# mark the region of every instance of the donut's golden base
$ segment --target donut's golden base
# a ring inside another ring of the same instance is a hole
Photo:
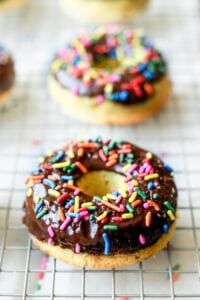
[[[9,90],[2,93],[0,93],[0,107],[4,105],[10,98],[13,92],[13,88],[9,89]]]
[[[154,255],[166,246],[166,245],[171,238],[175,229],[176,223],[175,225],[175,221],[171,226],[169,230],[168,234],[163,234],[157,242],[151,246],[131,254],[119,254],[107,256],[101,255],[94,255],[83,253],[77,254],[72,251],[68,249],[64,249],[58,246],[51,245],[45,242],[42,242],[32,235],[31,235],[34,245],[42,251],[68,264],[80,267],[105,268],[113,268],[130,265],[144,260]]]
[[[61,7],[68,15],[73,17],[80,21],[86,22],[97,23],[108,23],[122,21],[126,21],[133,18],[145,8],[148,3],[148,0],[90,0],[86,1],[80,0],[60,0]]]
[[[28,1],[26,0],[3,0],[5,1],[0,1],[0,11],[3,10],[15,9],[16,8],[23,5]]]
[[[91,98],[85,97],[75,96],[67,89],[62,87],[56,79],[52,76],[50,76],[48,81],[49,91],[51,95],[54,100],[60,103],[62,112],[72,117],[82,121],[97,124],[113,124],[117,125],[126,124],[132,124],[141,122],[147,119],[157,112],[169,101],[171,94],[171,82],[166,76],[161,79],[153,84],[155,92],[148,100],[140,104],[128,105],[123,105],[119,104],[109,101],[104,101],[101,105],[96,104],[96,98]]]

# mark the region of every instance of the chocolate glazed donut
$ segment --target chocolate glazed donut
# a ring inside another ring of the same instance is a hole
[[[165,164],[156,156],[130,143],[112,140],[105,140],[99,139],[68,143],[65,148],[50,153],[45,157],[41,157],[39,165],[26,180],[28,187],[26,200],[24,204],[25,215],[23,221],[31,235],[35,244],[44,251],[67,262],[77,265],[88,265],[94,267],[105,267],[110,258],[109,266],[116,266],[129,264],[146,258],[163,248],[171,237],[175,227],[177,190],[173,178],[173,171],[171,167]],[[59,255],[49,250],[55,248],[64,254]],[[65,250],[70,259],[64,258]],[[117,257],[121,257],[120,262],[114,261]],[[132,259],[125,261],[132,254]],[[73,258],[79,256],[78,261]],[[92,258],[93,262],[88,258]]]

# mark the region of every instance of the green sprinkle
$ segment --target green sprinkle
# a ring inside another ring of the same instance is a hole
[[[90,206],[86,209],[88,209],[88,211],[94,211],[98,208],[95,206]]]
[[[126,208],[130,213],[134,213],[134,209],[129,203],[128,205],[127,203]]]
[[[141,196],[144,201],[147,197],[146,194],[142,192],[139,188],[135,188],[135,191],[139,194],[137,195]]]
[[[93,221],[95,218],[94,214],[91,214],[89,218],[91,220],[89,221]]]
[[[36,291],[37,290],[40,290],[41,288],[41,286],[38,282],[35,286]]]
[[[128,153],[127,156],[129,158],[134,158],[136,156],[132,153]]]
[[[104,225],[104,230],[109,230],[114,231],[118,230],[118,226],[114,225]]]
[[[102,202],[102,198],[98,196],[94,196],[93,199],[93,200],[98,202]]]
[[[49,212],[45,209],[44,209],[36,215],[36,219],[40,219],[41,218],[46,214]]]
[[[111,150],[115,147],[116,141],[115,140],[111,140],[108,146],[108,149]]]
[[[168,209],[174,213],[175,213],[175,210],[169,202],[170,201],[165,201],[164,204]]]
[[[135,159],[129,159],[128,158],[127,163],[133,164],[134,160]]]
[[[120,154],[119,158],[119,162],[122,163],[124,162],[125,155],[124,154]]]
[[[153,199],[156,200],[159,198],[159,195],[156,193],[153,194]]]
[[[106,156],[108,156],[109,152],[109,150],[107,146],[103,146],[103,150]]]
[[[96,54],[96,59],[98,62],[103,61],[105,57],[103,56],[105,55],[100,54]]]
[[[173,266],[172,270],[175,271],[179,270],[180,269],[180,265],[181,264],[177,263]]]

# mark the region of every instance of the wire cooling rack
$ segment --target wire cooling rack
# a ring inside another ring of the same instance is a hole
[[[127,297],[131,299],[200,299],[200,117],[200,40],[199,2],[183,0],[151,1],[148,10],[132,24],[144,28],[164,53],[169,63],[169,67],[174,86],[172,100],[164,110],[145,123],[135,126],[93,126],[82,124],[62,115],[57,107],[49,98],[46,86],[46,81],[50,60],[56,47],[76,32],[79,28],[61,12],[56,1],[34,0],[22,9],[0,15],[0,40],[10,48],[16,62],[17,81],[14,99],[0,111],[0,300],[39,299],[74,299],[91,300],[98,299],[111,300]],[[180,217],[174,237],[168,246],[154,257],[142,263],[125,268],[98,270],[75,268],[45,256],[33,246],[25,229],[21,223],[23,202],[25,193],[24,178],[37,161],[37,157],[47,150],[62,146],[65,140],[82,137],[100,135],[105,137],[120,138],[134,142],[158,154],[176,169],[176,180],[179,191],[179,205]]]

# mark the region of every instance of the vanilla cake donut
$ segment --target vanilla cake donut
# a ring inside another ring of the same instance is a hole
[[[107,23],[124,21],[125,22],[132,19],[145,9],[148,3],[148,0],[78,0],[74,1],[70,0],[60,0],[60,4],[63,11],[67,13],[67,15],[79,21],[90,23]]]
[[[177,190],[173,178],[173,169],[168,165],[162,162],[158,157],[147,151],[127,142],[98,138],[94,140],[75,141],[69,143],[62,149],[50,152],[45,156],[39,158],[39,164],[26,179],[27,188],[26,199],[24,205],[25,214],[23,218],[23,222],[27,228],[36,247],[58,259],[73,265],[100,268],[120,267],[141,261],[155,254],[163,248],[171,238],[175,228],[177,212]]]
[[[13,88],[15,77],[14,67],[14,63],[10,54],[7,49],[0,44],[0,106],[4,103],[10,98]]]
[[[150,117],[157,112],[167,103],[170,98],[171,92],[171,83],[167,75],[166,64],[162,56],[149,39],[141,30],[137,30],[123,29],[116,25],[108,25],[108,26],[100,28],[93,34],[83,33],[77,38],[58,51],[53,61],[48,83],[50,94],[61,106],[61,110],[68,115],[82,121],[99,124],[131,124],[143,121]]]

